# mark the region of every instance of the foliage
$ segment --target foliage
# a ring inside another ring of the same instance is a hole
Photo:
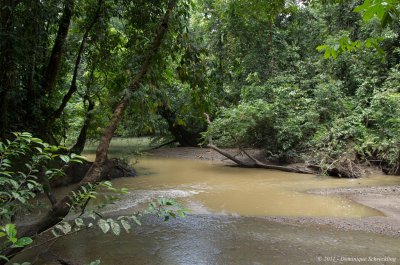
[[[52,146],[33,136],[29,133],[14,133],[15,137],[12,141],[7,139],[4,143],[0,142],[1,196],[1,217],[2,221],[12,221],[19,210],[30,209],[32,200],[38,193],[49,192],[49,181],[54,178],[64,176],[63,167],[73,162],[82,162],[83,157],[73,154],[65,153],[65,148],[61,146]],[[71,192],[69,205],[72,211],[78,214],[71,222],[64,220],[53,227],[52,232],[55,237],[72,234],[96,225],[105,233],[111,232],[115,235],[119,235],[122,229],[129,232],[133,224],[141,225],[141,218],[146,215],[154,215],[167,221],[171,217],[184,217],[188,210],[173,200],[162,198],[150,203],[147,209],[129,216],[121,216],[114,218],[104,218],[99,212],[103,207],[116,201],[129,192],[124,188],[115,188],[110,181],[103,181],[98,183],[89,183],[80,187],[77,191]],[[3,245],[0,251],[2,252],[10,248],[22,248],[32,243],[32,239],[28,237],[17,238],[17,232],[14,224],[9,223],[0,227],[0,238],[4,236]],[[86,209],[90,200],[98,198],[101,194],[102,202],[89,210]],[[8,258],[4,256],[0,256],[3,260]]]
[[[385,27],[389,24],[393,23],[397,23],[399,19],[399,15],[398,6],[399,2],[396,0],[382,1],[384,0],[365,0],[363,3],[354,9],[354,12],[358,12],[362,13],[363,20],[368,21],[375,17],[379,19],[383,27]]]
[[[368,23],[374,20],[375,18],[379,20],[382,27],[383,28],[390,26],[395,26],[399,20],[399,2],[396,0],[385,1],[381,0],[365,0],[362,4],[354,8],[352,12],[361,13],[363,20]],[[378,37],[368,38],[364,40],[358,40],[352,41],[347,37],[342,37],[331,44],[327,44],[318,46],[317,50],[324,53],[324,58],[327,59],[331,57],[335,60],[338,55],[347,52],[352,52],[364,49],[374,48],[382,55],[384,55],[384,50],[380,48],[380,43],[385,39],[379,35]]]
[[[304,148],[303,142],[307,141],[315,129],[316,122],[318,119],[318,112],[310,112],[310,105],[314,105],[311,99],[307,97],[306,93],[295,84],[291,83],[288,79],[278,77],[266,84],[266,86],[255,86],[245,87],[242,91],[242,96],[244,99],[238,106],[228,109],[222,110],[220,117],[214,121],[208,131],[208,136],[211,136],[218,144],[226,146],[234,145],[263,147],[269,153],[271,158],[275,158],[281,161],[286,161],[290,158],[295,158],[298,154],[296,153]]]
[[[110,232],[116,236],[120,235],[122,229],[129,233],[132,228],[132,224],[138,225],[142,225],[142,218],[147,215],[155,215],[167,222],[171,217],[175,219],[178,217],[184,218],[188,210],[172,199],[167,199],[161,198],[156,201],[149,203],[147,209],[142,212],[138,212],[129,216],[119,216],[115,218],[104,218],[97,212],[93,210],[83,216],[77,217],[71,222],[65,220],[56,225],[52,230],[53,235],[56,237],[67,235],[78,232],[84,229],[92,228],[95,226],[99,227],[105,234]]]
[[[63,170],[58,165],[64,166],[74,162],[80,162],[83,158],[74,154],[65,154],[65,148],[61,146],[55,146],[47,144],[40,139],[34,137],[29,133],[24,132],[22,133],[14,133],[15,138],[10,141],[0,142],[0,221],[12,221],[17,211],[29,208],[30,204],[29,200],[35,197],[39,193],[43,193],[50,180],[64,176]],[[55,160],[60,162],[57,166],[53,165]]]
[[[5,224],[4,226],[0,226],[0,237],[2,241],[2,245],[0,248],[1,253],[4,249],[9,248],[21,248],[26,246],[32,243],[34,241],[29,237],[27,237],[17,238],[17,230],[14,224]],[[0,255],[0,259],[2,259],[8,261],[8,258],[2,255]],[[21,265],[26,265],[30,263],[24,263]]]

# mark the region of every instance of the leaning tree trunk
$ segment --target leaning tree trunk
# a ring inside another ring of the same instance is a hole
[[[61,19],[59,24],[59,28],[57,34],[50,58],[44,74],[43,81],[43,89],[45,93],[50,94],[54,89],[59,70],[63,52],[65,44],[69,29],[70,24],[74,10],[74,0],[66,0],[65,5]]]
[[[158,31],[146,56],[140,71],[130,84],[127,89],[128,90],[119,102],[114,110],[110,123],[105,129],[102,136],[96,152],[96,158],[92,166],[86,176],[84,180],[88,182],[96,182],[101,175],[103,167],[107,160],[107,155],[110,143],[114,133],[116,130],[119,124],[123,114],[128,105],[129,99],[129,95],[134,91],[138,89],[143,78],[146,74],[152,60],[155,56],[167,31],[171,12],[175,6],[177,0],[169,0],[167,9]]]
[[[71,98],[78,88],[77,83],[78,73],[84,50],[86,42],[89,36],[90,32],[98,20],[100,16],[101,8],[104,0],[99,0],[97,8],[93,18],[88,26],[85,31],[81,41],[77,56],[74,67],[73,75],[69,90],[64,96],[60,105],[46,120],[45,131],[49,131],[56,120],[60,118],[67,104]]]
[[[157,33],[147,54],[140,71],[132,81],[128,87],[128,91],[121,99],[114,110],[114,112],[108,126],[105,128],[96,152],[96,157],[94,162],[85,176],[76,188],[76,190],[89,183],[94,183],[100,181],[105,166],[107,162],[107,154],[112,137],[123,115],[124,111],[128,105],[130,92],[137,90],[140,84],[148,70],[151,62],[158,51],[163,39],[167,32],[171,14],[176,4],[177,0],[169,0],[167,9]],[[65,196],[53,206],[51,210],[40,220],[35,224],[19,229],[19,237],[32,236],[48,229],[60,222],[69,212],[71,203],[70,196]],[[1,254],[9,256],[17,253],[24,248],[15,248]],[[0,260],[0,264],[5,264],[4,260]]]

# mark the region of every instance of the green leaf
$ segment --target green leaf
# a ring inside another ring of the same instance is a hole
[[[118,236],[120,233],[120,226],[117,222],[113,221],[111,221],[110,224],[111,224],[111,228],[113,233]]]
[[[83,156],[82,156],[72,153],[71,156],[71,158],[76,160],[77,159],[81,160],[85,160],[86,162],[87,158]]]
[[[15,238],[17,233],[17,231],[14,224],[6,224],[4,228],[5,233],[7,234],[8,238]]]
[[[177,212],[179,216],[179,217],[184,218],[186,217],[185,211],[183,210],[178,210]]]
[[[69,163],[70,159],[70,157],[66,155],[60,155],[60,157],[59,155],[60,159],[66,163]]]
[[[132,216],[131,217],[134,222],[140,226],[141,226],[141,223],[138,218],[134,215]]]
[[[12,193],[16,195],[14,197],[22,203],[26,203],[26,198],[25,198],[21,196],[19,195],[21,194],[16,193]]]
[[[328,49],[326,49],[324,55],[324,59],[326,59],[330,58],[331,54],[331,52],[330,48]]]
[[[121,224],[126,231],[128,234],[131,228],[131,226],[128,221],[127,221],[123,219],[119,222],[121,222]]]
[[[35,147],[36,150],[40,153],[44,152],[43,151],[43,149],[39,147]]]
[[[23,247],[32,243],[34,241],[31,238],[27,237],[23,237],[19,239],[18,239],[16,243],[13,245],[16,247]]]
[[[98,225],[101,229],[104,232],[102,233],[107,233],[110,229],[110,225],[103,219],[100,219],[97,224],[98,224]]]
[[[325,50],[330,47],[326,45],[321,45],[317,47],[316,46],[316,50],[320,52]]]
[[[74,221],[77,226],[80,227],[84,226],[84,222],[83,219],[79,218],[76,218]]]
[[[175,213],[171,211],[170,213],[169,211],[169,215],[175,219],[176,219],[176,214]]]
[[[61,235],[54,229],[51,230],[51,231],[54,236],[54,237],[58,237]]]
[[[72,228],[70,224],[68,222],[64,222],[63,226],[66,232],[64,233],[68,233],[71,232]]]

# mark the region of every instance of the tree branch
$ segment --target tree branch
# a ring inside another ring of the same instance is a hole
[[[115,109],[109,125],[105,128],[98,147],[96,151],[96,159],[85,176],[74,190],[76,191],[88,183],[95,183],[101,180],[101,178],[107,159],[108,148],[115,131],[117,128],[129,101],[129,93],[126,93],[117,105]],[[157,33],[153,40],[152,44],[146,56],[140,71],[128,87],[128,90],[133,91],[139,88],[139,86],[144,76],[149,69],[150,63],[155,56],[167,32],[171,14],[176,4],[177,0],[169,0],[167,8]],[[21,237],[26,236],[31,236],[42,232],[52,227],[64,218],[70,211],[71,200],[70,196],[65,196],[38,222],[19,230],[19,234]],[[2,254],[7,256],[14,255],[22,250],[24,248],[14,248],[9,250]],[[0,261],[0,264],[4,264],[4,261]]]

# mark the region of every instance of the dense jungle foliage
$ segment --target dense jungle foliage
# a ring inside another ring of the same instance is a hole
[[[363,11],[359,1],[273,1],[267,4],[262,1],[210,1],[180,2],[171,22],[170,31],[152,64],[150,70],[138,90],[131,92],[129,108],[115,134],[121,136],[147,135],[177,140],[182,145],[193,146],[204,143],[204,133],[212,136],[219,146],[239,146],[264,148],[270,158],[281,162],[302,161],[325,165],[350,158],[355,161],[379,164],[392,173],[396,173],[399,165],[399,77],[399,30],[396,13],[391,13],[391,21],[380,21],[378,12],[371,11],[363,17]],[[87,139],[97,139],[106,125],[119,98],[140,66],[165,6],[165,1],[109,1],[105,0],[33,1],[10,1],[3,1],[1,32],[1,136],[8,137],[12,131],[28,131],[52,143],[62,143],[73,146],[76,152],[81,152]],[[203,113],[209,113],[214,121],[208,129]],[[397,8],[396,0],[392,5]]]
[[[0,15],[0,191],[1,216],[0,237],[6,238],[0,259],[14,255],[17,250],[31,243],[30,236],[59,225],[58,232],[68,233],[72,231],[68,223],[58,224],[78,202],[84,209],[85,199],[90,200],[97,185],[113,190],[109,182],[100,182],[108,162],[107,151],[112,137],[150,136],[163,142],[176,141],[182,146],[206,146],[210,141],[220,147],[263,148],[269,160],[282,163],[303,162],[316,166],[322,171],[338,165],[377,165],[390,174],[400,174],[400,53],[399,0],[393,0],[276,0],[272,1],[216,0],[136,0],[1,0]],[[66,164],[82,161],[80,155],[88,140],[100,140],[95,160],[77,187],[73,196],[58,200],[49,192],[49,180],[56,176],[63,177]],[[17,237],[13,220],[20,208],[29,208],[29,199],[40,193],[47,193],[52,209],[39,224]],[[104,232],[131,228],[123,217],[118,224],[112,219],[97,221]],[[171,201],[162,201],[150,207],[163,217],[176,216],[173,211],[163,210],[162,206],[175,206]],[[84,226],[80,219],[74,225]]]

